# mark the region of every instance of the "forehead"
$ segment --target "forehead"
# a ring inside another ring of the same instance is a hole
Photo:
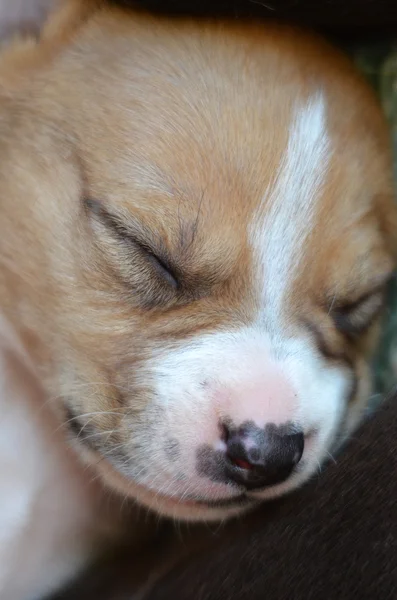
[[[214,122],[212,134],[200,140],[187,130],[186,146],[174,135],[167,141],[164,131],[158,132],[162,139],[147,146],[142,152],[124,144],[122,155],[101,167],[99,176],[92,179],[93,193],[105,198],[127,217],[132,216],[161,238],[173,250],[184,250],[188,247],[199,261],[208,252],[213,258],[217,255],[237,260],[243,250],[250,250],[266,264],[267,279],[276,277],[271,266],[282,272],[297,265],[304,252],[313,247],[317,256],[320,251],[351,239],[354,254],[369,249],[377,231],[371,220],[376,220],[376,196],[388,187],[386,162],[382,166],[382,158],[365,145],[366,140],[358,138],[342,144],[330,121],[327,97],[319,90],[310,96],[296,100],[272,129],[263,129],[258,137],[258,129],[249,127],[228,146],[218,143],[224,133]],[[365,229],[365,234],[358,236],[357,228]],[[269,262],[269,257],[278,257],[277,261]]]
[[[164,36],[165,51],[161,54],[154,41],[141,40],[139,66],[134,68],[134,52],[107,73],[110,82],[98,77],[98,84],[84,88],[89,95],[94,88],[96,106],[80,125],[85,134],[81,142],[91,193],[105,199],[127,217],[133,217],[156,233],[172,251],[190,255],[192,269],[212,264],[230,274],[241,264],[253,266],[263,282],[289,281],[307,264],[318,267],[317,285],[324,271],[322,265],[341,245],[347,250],[339,265],[351,264],[378,244],[381,236],[376,225],[376,195],[389,192],[387,144],[383,126],[376,109],[356,81],[350,82],[342,72],[336,80],[334,65],[317,64],[314,57],[309,70],[304,60],[280,39],[278,53],[264,39],[260,49],[240,36],[241,45],[221,43],[215,34],[207,40],[212,53],[197,47],[197,38],[182,39],[181,47]],[[267,286],[273,302],[281,301],[282,285]],[[366,229],[359,241],[356,233],[358,229]],[[96,120],[106,114],[99,129]],[[328,270],[328,282],[333,278]]]

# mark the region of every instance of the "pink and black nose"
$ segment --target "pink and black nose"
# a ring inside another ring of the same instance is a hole
[[[279,427],[272,425],[268,425],[262,430],[249,423],[235,430],[225,427],[226,457],[226,472],[230,480],[250,490],[262,488],[281,483],[287,479],[302,457],[304,446],[304,437],[301,431],[294,431],[285,426]]]
[[[248,423],[236,429],[223,425],[224,439],[226,446],[226,465],[225,469],[228,479],[249,490],[259,489],[281,483],[287,479],[302,457],[304,446],[304,436],[302,432],[287,426],[267,425],[264,429],[260,429],[253,424]]]
[[[237,427],[229,423],[220,425],[223,449],[215,449],[208,444],[201,446],[197,453],[197,470],[199,475],[215,482],[238,485],[249,491],[276,485],[286,481],[301,459],[304,448],[304,433],[295,426],[289,423],[281,425],[267,424],[263,429],[251,422],[246,422]]]

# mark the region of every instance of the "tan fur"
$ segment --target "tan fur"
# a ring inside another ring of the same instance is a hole
[[[203,130],[197,149],[190,137],[196,122],[186,122],[184,130],[164,132],[164,139],[150,142],[151,122],[147,120],[146,107],[138,109],[139,123],[125,124],[119,107],[124,90],[117,87],[126,76],[123,54],[136,43],[154,66],[150,90],[136,88],[134,104],[140,105],[140,93],[156,119],[178,110],[177,88],[168,88],[164,72],[170,76],[182,58],[183,44],[174,44],[172,34],[177,27],[180,36],[197,38],[197,44],[208,43],[216,24],[201,28],[189,22],[175,24],[142,16],[126,15],[115,9],[94,9],[98,2],[67,4],[66,15],[49,25],[42,44],[17,46],[4,55],[0,64],[1,108],[4,116],[1,133],[2,221],[1,251],[3,264],[1,275],[3,307],[17,329],[35,345],[34,356],[57,390],[60,384],[53,359],[61,352],[78,361],[85,378],[103,381],[104,390],[110,385],[103,362],[111,372],[130,351],[125,344],[134,330],[135,360],[143,358],[139,349],[139,331],[152,338],[163,332],[174,337],[225,320],[237,304],[243,321],[250,306],[243,297],[250,265],[246,262],[244,223],[272,173],[279,140],[272,139],[272,157],[267,157],[263,131],[253,123],[252,136],[243,156],[230,156],[243,164],[224,163],[224,155],[239,138],[240,109],[259,96],[264,76],[257,72],[257,90],[251,90],[252,80],[245,81],[244,66],[250,74],[260,65],[253,60],[264,44],[276,49],[268,67],[278,69],[286,83],[282,93],[306,95],[305,70],[325,71],[324,81],[336,119],[332,129],[339,148],[333,160],[335,173],[322,208],[326,217],[332,211],[333,229],[321,230],[313,241],[313,256],[309,273],[298,282],[308,303],[320,301],[340,285],[341,269],[346,268],[348,279],[352,261],[343,238],[345,212],[354,212],[354,205],[343,205],[339,211],[325,202],[346,195],[349,202],[369,203],[374,215],[367,231],[378,248],[380,269],[389,269],[386,251],[389,236],[375,237],[391,211],[390,164],[385,129],[372,96],[351,71],[325,47],[291,32],[289,36],[275,28],[253,27],[249,37],[240,31],[246,64],[229,48],[240,26],[225,27],[220,50],[224,70],[232,70],[240,80],[241,104],[215,108],[215,114],[229,124],[216,148],[208,148],[207,158],[200,155],[206,134]],[[132,211],[177,249],[178,233],[175,216],[166,206],[179,201],[187,228],[194,225],[200,203],[200,226],[206,237],[201,241],[198,235],[184,259],[190,272],[214,271],[214,293],[206,293],[200,302],[178,310],[178,324],[172,318],[172,307],[166,321],[127,305],[112,269],[105,271],[106,253],[94,241],[81,202],[86,195],[110,202],[122,215]],[[355,139],[357,170],[339,177],[338,166],[350,159],[343,154],[345,139]],[[195,111],[194,63],[186,70],[183,92],[191,97],[193,118]],[[161,164],[160,182],[139,181],[141,165],[133,163],[138,160],[154,171]],[[360,106],[361,112],[339,115],[338,107],[346,94],[353,96],[351,107]],[[329,255],[335,256],[335,243],[342,256],[334,265],[333,281],[322,282],[330,264]],[[161,34],[170,49],[166,58],[156,51],[156,41]],[[123,155],[126,132],[134,142],[128,164]],[[298,48],[299,71],[287,55],[292,44]],[[267,98],[263,95],[270,121],[273,103],[277,108],[278,96]],[[211,129],[215,107],[208,106],[202,115]],[[106,43],[106,37],[120,36],[114,49]],[[134,74],[133,60],[126,58],[132,78]],[[358,179],[365,173],[368,178],[368,187]],[[375,271],[370,263],[364,267],[369,274]],[[208,85],[211,81],[211,68],[207,68]],[[156,89],[163,92],[158,98],[153,95]],[[228,274],[233,274],[233,284],[228,282]],[[313,299],[306,292],[313,287]],[[366,199],[361,190],[369,189]],[[95,359],[95,347],[101,348]],[[375,266],[376,254],[370,256]],[[91,9],[94,15],[86,22]]]
[[[349,343],[335,331],[330,315],[332,299],[352,301],[381,281],[393,270],[396,218],[393,203],[390,151],[386,126],[373,96],[345,59],[321,42],[284,27],[173,21],[108,7],[105,2],[67,2],[62,12],[50,21],[39,42],[30,40],[12,45],[0,58],[0,307],[25,346],[48,393],[60,399],[55,405],[62,420],[65,398],[78,414],[102,413],[90,418],[90,426],[108,434],[111,444],[127,444],[129,432],[121,418],[126,414],[139,414],[148,402],[150,384],[140,370],[160,341],[173,342],[221,326],[248,324],[260,301],[252,285],[255,263],[247,230],[252,214],[270,210],[262,196],[273,179],[288,136],[287,124],[296,100],[306,101],[319,83],[327,98],[332,146],[329,175],[319,205],[321,226],[311,232],[309,250],[286,304],[284,317],[292,329],[304,320],[313,320],[334,355],[347,353],[361,374],[358,394],[368,390],[366,360],[373,347],[362,339]],[[185,289],[175,294],[147,272],[150,268],[134,248],[121,249],[96,214],[99,202],[123,221],[137,223],[137,235],[151,236],[153,244],[160,243],[187,274]],[[97,466],[108,482],[109,463],[100,459]],[[278,87],[268,89],[268,75],[277,73]],[[118,475],[116,485],[129,493],[131,486]]]
[[[133,60],[122,54],[135,44],[154,66],[150,90],[136,88],[134,104],[144,99],[157,120],[178,110],[178,88],[167,88],[166,74],[170,77],[182,59],[183,45],[173,43],[173,32],[207,44],[211,55],[210,38],[217,25],[197,26],[192,23],[160,21],[104,7],[95,11],[98,2],[71,2],[66,5],[66,14],[49,23],[43,42],[17,45],[4,54],[0,63],[1,107],[4,116],[1,129],[2,209],[5,234],[2,239],[4,307],[19,329],[24,326],[43,354],[40,363],[48,369],[47,353],[54,356],[51,346],[66,343],[72,352],[91,345],[95,337],[103,335],[110,356],[113,352],[112,337],[118,347],[129,320],[139,318],[143,331],[156,326],[156,315],[142,315],[121,300],[114,271],[105,272],[104,250],[95,246],[80,200],[86,195],[108,201],[121,215],[133,210],[178,251],[178,226],[170,206],[179,201],[186,228],[193,227],[200,203],[200,223],[206,239],[195,238],[195,246],[183,259],[192,275],[213,271],[218,294],[205,294],[201,309],[189,305],[178,313],[179,326],[186,333],[189,321],[194,329],[214,322],[211,304],[219,311],[219,300],[226,315],[236,302],[240,307],[249,265],[245,256],[244,224],[276,165],[280,140],[272,138],[272,153],[268,156],[262,128],[253,126],[249,147],[231,163],[224,163],[225,153],[231,149],[250,113],[241,120],[238,111],[260,95],[264,76],[257,72],[257,90],[252,90],[252,81],[245,78],[243,66],[250,75],[259,65],[254,59],[265,43],[275,51],[266,68],[280,69],[280,79],[286,81],[281,93],[307,94],[304,77],[308,68],[314,74],[322,71],[334,119],[332,130],[337,146],[332,167],[335,173],[321,209],[331,226],[313,236],[313,258],[308,275],[296,283],[305,291],[311,286],[320,302],[348,279],[355,248],[349,249],[343,241],[345,213],[354,213],[354,203],[367,203],[372,214],[366,237],[372,236],[378,253],[371,253],[365,273],[390,269],[386,245],[394,240],[392,198],[389,152],[385,128],[372,95],[340,57],[330,53],[325,45],[275,27],[253,27],[249,36],[234,23],[224,27],[220,51],[223,69],[234,72],[243,93],[238,105],[216,107],[215,114],[230,125],[205,158],[200,154],[207,135],[203,130],[197,148],[191,138],[193,120],[178,131],[164,131],[164,139],[150,140],[151,128],[144,105],[137,112],[138,123],[123,123],[119,95],[128,92],[122,83],[126,67],[134,78]],[[195,107],[194,63],[185,74],[182,102],[192,101],[192,117],[199,106]],[[93,288],[104,288],[102,297],[88,288],[69,290],[83,277],[89,278]],[[234,35],[240,36],[245,49],[244,59],[233,55]],[[280,100],[263,94],[268,120]],[[201,116],[211,130],[215,107],[207,106]],[[100,313],[81,319],[77,332],[74,314],[86,311],[91,314],[93,305]],[[156,41],[161,34],[169,49],[166,58],[156,49]],[[352,97],[350,113],[337,110],[346,93]],[[56,321],[60,336],[49,343],[47,331]],[[354,159],[343,154],[347,138],[357,151]],[[329,257],[339,251],[342,259],[331,262],[335,271],[328,280]],[[127,158],[122,155],[127,133],[134,142]],[[161,327],[177,335],[177,325],[168,319]],[[114,49],[106,43],[105,37],[120,36]],[[292,63],[288,53],[291,45],[300,51]],[[162,165],[158,183],[151,181],[152,173]],[[340,166],[352,161],[352,167],[340,177]],[[369,179],[366,187],[360,180],[364,172]],[[344,197],[339,211],[334,198]],[[151,171],[139,181],[141,169]],[[67,342],[59,340],[65,335],[74,337]],[[62,316],[55,314],[62,301]],[[207,68],[208,85],[211,81],[211,69]],[[90,73],[90,81],[79,74]],[[233,286],[226,280],[233,274]]]

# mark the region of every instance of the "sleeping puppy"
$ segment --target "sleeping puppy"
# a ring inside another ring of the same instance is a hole
[[[372,391],[370,361],[375,347],[386,285],[394,269],[396,213],[393,205],[391,160],[387,129],[373,95],[344,59],[319,40],[280,26],[173,21],[109,6],[105,1],[70,1],[50,20],[39,42],[29,40],[11,45],[0,57],[0,260],[1,346],[37,380],[42,393],[35,401],[39,416],[22,442],[7,437],[9,425],[3,427],[5,462],[12,455],[12,473],[3,469],[10,510],[20,515],[13,499],[25,493],[24,519],[13,524],[14,553],[2,547],[9,600],[44,596],[47,569],[45,559],[32,574],[21,572],[19,557],[28,542],[36,553],[35,531],[49,534],[39,542],[43,555],[62,561],[63,571],[53,587],[67,580],[91,556],[90,543],[98,544],[96,522],[107,528],[105,538],[118,528],[119,510],[105,519],[97,517],[96,506],[108,488],[160,514],[183,520],[221,520],[302,486],[360,421]],[[48,466],[54,438],[76,467],[57,517],[64,527],[56,536],[43,508],[42,479],[64,488],[63,452]],[[47,411],[57,423],[48,439],[41,424]],[[35,478],[26,480],[26,459],[36,455]],[[2,407],[25,399],[2,391]],[[87,485],[93,477],[100,489],[82,494],[82,479]],[[1,377],[18,379],[17,371],[4,366]],[[16,411],[16,429],[30,417]],[[80,534],[70,535],[73,523],[62,515],[66,509]],[[4,527],[13,520],[4,515]]]

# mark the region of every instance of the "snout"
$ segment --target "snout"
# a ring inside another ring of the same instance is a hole
[[[127,476],[128,486],[134,486],[134,495],[145,504],[164,514],[191,519],[214,519],[240,512],[260,501],[278,496],[295,489],[313,475],[328,454],[343,414],[344,399],[349,383],[347,375],[338,368],[326,369],[321,358],[311,347],[311,341],[292,341],[273,352],[268,340],[251,331],[232,335],[217,334],[158,356],[151,362],[148,378],[153,384],[146,407],[138,420],[132,415],[125,418],[122,425],[127,443],[118,446],[118,452],[124,455],[112,461],[116,468]]]

